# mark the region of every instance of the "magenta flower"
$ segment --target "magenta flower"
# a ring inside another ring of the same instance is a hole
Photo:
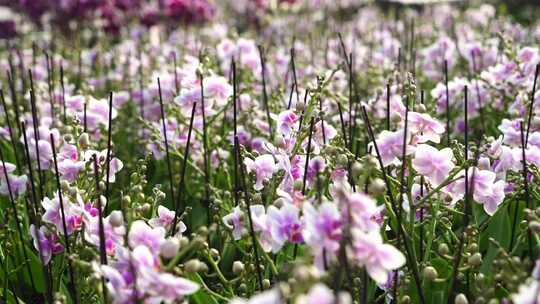
[[[470,185],[468,190],[473,193],[473,197],[475,201],[483,205],[483,207],[487,214],[492,215],[496,212],[497,208],[503,201],[505,196],[504,189],[507,183],[503,180],[496,181],[496,174],[492,171],[471,167],[468,171],[468,176]],[[464,197],[465,191],[465,181],[463,178],[450,185],[449,190],[455,194],[454,200]],[[461,177],[464,175],[464,171],[460,172]]]
[[[287,110],[278,114],[277,117],[274,114],[274,119],[276,120],[277,124],[277,128],[282,135],[286,137],[289,137],[296,126],[299,118],[292,110]]]
[[[50,199],[47,197],[44,198],[41,203],[46,212],[43,215],[43,221],[55,225],[58,232],[64,234],[63,224],[61,211],[60,200],[57,191],[52,199]],[[63,195],[63,204],[66,226],[68,236],[81,227],[82,223],[82,215],[83,209],[79,206],[70,202],[67,195]]]
[[[445,148],[440,151],[426,144],[423,144],[416,147],[415,156],[412,162],[413,168],[420,174],[425,176],[428,182],[430,182],[433,186],[437,186],[445,180],[449,173],[455,166],[452,160],[453,158],[453,151],[449,148]]]
[[[294,243],[299,243],[303,242],[302,231],[302,227],[303,225],[299,217],[299,209],[291,204],[286,203],[279,209],[273,206],[268,207],[267,213],[271,234],[274,240],[279,244],[283,245],[287,241]]]
[[[204,78],[204,85],[205,103],[205,107],[206,105],[207,99],[212,101],[218,106],[223,106],[227,103],[227,99],[232,96],[233,90],[232,86],[228,83],[227,79],[221,76],[213,75]],[[199,95],[200,93],[200,87],[199,89]]]
[[[32,224],[30,227],[30,233],[34,241],[33,243],[36,250],[38,250],[38,253],[43,264],[48,264],[51,259],[53,254],[57,254],[64,251],[64,246],[60,243],[57,235],[52,233],[48,233],[46,226],[41,226],[39,230]]]
[[[237,240],[241,239],[243,235],[247,233],[247,230],[244,224],[245,223],[244,214],[242,210],[238,206],[233,208],[233,212],[223,217],[223,222],[226,227],[232,229],[233,239]]]
[[[94,171],[93,160],[95,154],[97,158],[98,168],[99,172],[103,175],[103,180],[106,181],[106,174],[102,174],[105,172],[107,165],[106,166],[107,158],[107,149],[100,151],[93,150],[89,150],[85,151],[84,156],[84,160],[86,163],[91,165],[92,172]],[[123,167],[123,163],[119,158],[113,157],[111,152],[110,158],[109,171],[109,182],[113,184],[116,180],[116,175]]]
[[[26,175],[17,176],[11,173],[15,170],[16,166],[8,162],[4,162],[6,168],[0,168],[0,194],[9,195],[9,191],[10,189],[15,199],[17,196],[26,192],[26,187],[27,179]],[[8,179],[6,181],[6,172],[7,172]],[[8,181],[9,179],[9,189],[8,186]]]
[[[128,304],[135,303],[133,300],[135,299],[133,286],[130,286],[129,280],[117,269],[108,265],[98,265],[98,271],[106,280],[106,286],[109,294],[113,299],[113,304]]]
[[[365,232],[359,229],[353,229],[351,233],[353,237],[353,254],[355,259],[361,266],[365,266],[368,273],[373,280],[380,284],[382,284],[386,282],[389,272],[399,268],[404,265],[406,261],[405,257],[401,252],[391,245],[383,243],[382,237],[378,231]]]
[[[170,210],[164,206],[160,205],[157,210],[158,217],[150,219],[148,222],[153,228],[162,227],[168,230],[172,224],[174,220],[175,212]],[[177,225],[178,232],[181,234],[187,230],[187,228],[183,222],[179,221]]]
[[[197,291],[199,287],[197,284],[181,277],[177,277],[169,273],[159,271],[159,265],[157,259],[152,253],[151,249],[142,245],[134,248],[133,253],[133,263],[136,267],[137,273],[137,289],[146,294],[146,299],[148,303],[159,303],[164,302],[171,303]]]
[[[382,208],[377,206],[376,201],[364,193],[358,192],[347,194],[346,200],[340,202],[342,217],[346,219],[351,217],[353,226],[365,231],[377,230],[381,227],[377,220],[380,216]]]
[[[325,285],[321,283],[318,283],[311,287],[307,294],[299,297],[296,304],[332,304],[336,303],[345,304],[349,304],[353,303],[351,298],[349,294],[345,292],[341,291],[337,296],[338,299],[336,299],[336,294],[329,288]]]
[[[131,225],[128,237],[128,242],[132,249],[140,245],[143,245],[149,248],[153,252],[158,253],[160,248],[161,243],[165,241],[165,237],[166,231],[163,227],[158,227],[154,228],[150,227],[147,223],[141,220],[136,220]]]
[[[263,155],[259,156],[254,160],[247,158],[244,159],[244,163],[246,167],[248,173],[255,172],[256,177],[256,181],[254,187],[255,190],[259,191],[263,189],[263,183],[271,179],[273,175],[277,170],[277,167],[273,156],[268,154]]]
[[[211,20],[215,13],[216,9],[213,3],[207,0],[166,0],[164,2],[166,15],[175,21],[179,21],[186,24],[200,23]]]
[[[314,126],[314,131],[313,138],[318,145],[322,147],[324,146],[324,142],[326,141],[327,145],[337,134],[337,130],[329,123],[325,121],[324,124],[322,121],[318,121]]]
[[[383,130],[379,135],[376,141],[382,160],[384,167],[392,164],[396,165],[400,163],[399,159],[402,155],[403,151],[403,130],[394,131],[394,132]],[[414,153],[414,147],[407,145],[406,152],[407,155]],[[371,152],[374,154],[376,153],[375,149]],[[374,145],[371,142],[370,145]]]
[[[122,246],[124,241],[125,229],[124,224],[117,227],[113,227],[110,222],[110,216],[103,219],[103,227],[105,238],[105,249],[106,253],[110,255],[114,255],[117,247]],[[87,215],[90,215],[85,217],[85,223],[84,236],[86,241],[95,246],[99,248],[100,244],[100,238],[99,234],[100,232],[99,219],[97,215],[91,216],[88,212]]]
[[[282,248],[282,244],[274,240],[272,236],[271,228],[271,224],[269,218],[266,213],[264,205],[257,204],[250,207],[250,210],[253,222],[254,227],[254,231],[261,233],[259,238],[262,248],[267,252],[271,252],[276,253]]]
[[[229,302],[229,304],[283,304],[283,302],[280,291],[274,287],[273,289],[267,290],[258,294],[254,295],[254,296],[247,300],[238,298],[236,298]]]
[[[304,237],[306,244],[310,246],[315,256],[316,265],[321,269],[324,269],[325,256],[327,260],[326,263],[330,262],[337,254],[342,236],[343,222],[343,218],[335,203],[325,202],[317,208],[306,202],[303,207],[304,221],[303,237]]]
[[[424,143],[428,141],[431,141],[435,143],[440,143],[440,135],[445,132],[445,127],[441,123],[434,119],[429,115],[425,113],[409,112],[408,117],[408,121],[410,129],[412,133],[416,134],[415,138],[417,143]]]

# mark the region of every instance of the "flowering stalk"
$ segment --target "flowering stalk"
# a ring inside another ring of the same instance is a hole
[[[260,259],[258,249],[258,243],[257,238],[255,234],[252,216],[251,211],[250,197],[246,186],[245,175],[245,169],[243,165],[242,157],[238,140],[238,136],[234,138],[235,144],[235,150],[237,154],[237,159],[239,160],[240,172],[240,178],[244,194],[244,200],[245,200],[248,212],[249,225],[250,233],[252,241],[252,245],[255,257],[255,264],[259,289],[261,292],[263,289],[263,280],[262,271],[260,263]]]
[[[528,112],[527,125],[525,140],[525,148],[526,148],[528,144],[529,134],[531,124],[531,120],[534,113],[534,111],[533,113],[535,97],[537,80],[540,68],[540,64],[537,64],[535,70],[533,85],[532,91],[530,95],[530,100]]]
[[[79,303],[76,287],[73,267],[71,259],[71,254],[70,245],[68,237],[68,231],[66,222],[65,211],[60,180],[60,176],[58,170],[57,158],[55,144],[54,135],[50,132],[50,139],[52,150],[56,180],[59,201],[61,213],[61,217],[64,237],[66,251],[68,263],[68,268],[70,279],[70,290],[72,298],[75,302],[75,303]]]
[[[410,247],[409,242],[401,222],[401,217],[397,216],[397,226],[398,232],[403,238],[405,248],[407,256],[407,262],[412,272],[419,298],[421,304],[425,303],[425,300],[421,283],[420,278],[417,267],[413,252]],[[375,149],[381,170],[383,178],[387,188],[390,189],[389,181],[385,171],[381,156],[375,138],[372,127],[369,120],[365,106],[363,106],[362,109],[365,121],[368,127],[368,132],[371,139],[374,144]],[[393,195],[389,195],[390,202],[393,210],[395,214],[398,214],[397,206]]]
[[[529,188],[528,179],[528,171],[526,153],[526,140],[524,136],[524,131],[523,124],[524,123],[520,122],[520,129],[522,160],[522,173],[524,188],[525,200],[527,208],[532,208],[531,204]],[[532,257],[534,253],[532,245],[532,234],[530,229],[527,229],[528,247],[529,253]],[[517,203],[514,216],[514,224],[515,226],[517,209]],[[513,242],[513,233],[511,236],[511,246]],[[510,251],[512,248],[510,246]],[[538,71],[538,64],[537,69]]]
[[[263,47],[259,44],[258,48],[260,60],[261,68],[262,87],[263,97],[263,104],[266,112],[267,122],[268,123],[270,139],[273,140],[274,138],[274,134],[272,125],[272,121],[270,115],[270,111],[269,107],[267,91],[266,84],[266,61],[263,54]]]
[[[36,156],[42,155],[40,153],[39,142],[38,121],[36,105],[36,99],[35,95],[34,84],[31,70],[29,68],[28,72],[30,81],[30,100],[32,116],[33,129],[34,133],[35,149]],[[40,200],[45,196],[44,188],[45,182],[44,174],[41,167],[41,163],[38,159],[37,164],[38,171],[37,173],[39,178]]]
[[[169,178],[169,183],[171,200],[173,204],[176,202],[175,198],[173,182],[173,176],[171,163],[170,159],[169,146],[167,134],[167,130],[166,126],[164,109],[160,78],[157,78],[159,96],[160,110],[162,124],[163,138],[164,136],[165,153]],[[176,63],[175,65],[175,72],[176,70]]]
[[[207,209],[207,226],[211,223],[212,214],[210,206],[210,173],[208,148],[207,129],[205,107],[204,82],[204,77],[202,71],[199,71],[200,93],[201,107],[203,130],[202,138],[203,144],[203,156],[204,176],[205,180],[204,187],[204,195],[203,204]]]
[[[17,96],[14,79],[13,78],[12,74],[8,71],[6,72],[7,76],[8,84],[10,92],[11,99],[13,106],[13,111],[14,109],[16,124],[20,135],[21,133],[22,135],[22,131],[20,128],[19,122],[21,121],[20,118],[20,114]]]
[[[100,261],[101,265],[107,265],[106,245],[105,238],[103,223],[102,205],[99,188],[99,172],[97,159],[97,155],[95,153],[92,158],[93,158],[93,166],[94,170],[95,182],[96,193],[98,194],[97,201],[98,212],[99,246]],[[105,278],[102,277],[101,279],[103,294],[104,301],[107,302],[107,291],[105,283]]]
[[[67,123],[66,94],[64,76],[64,70],[62,62],[60,65],[60,83],[61,87],[62,103],[62,107],[63,123],[65,124]]]
[[[449,89],[448,80],[449,82],[448,75],[448,62],[445,58],[444,63],[443,70],[445,82],[445,91],[446,97],[445,106],[446,120],[447,140],[447,145],[450,145],[450,129],[451,131],[450,124],[450,116],[449,95]]]
[[[178,215],[180,212],[180,206],[182,201],[182,197],[184,190],[184,182],[187,164],[187,161],[189,157],[189,151],[194,118],[196,107],[197,102],[194,102],[192,108],[190,121],[187,140],[185,148],[183,157],[183,161],[180,178],[178,194],[178,198],[175,207],[175,213],[173,222],[172,227],[170,231],[170,234],[174,235],[176,231],[177,221],[178,223]]]
[[[112,113],[113,109],[112,107],[113,99],[113,95],[112,90],[109,95],[108,121],[107,130],[107,143],[106,166],[106,172],[105,191],[106,203],[104,211],[106,215],[108,207],[110,198],[110,170],[112,142]]]

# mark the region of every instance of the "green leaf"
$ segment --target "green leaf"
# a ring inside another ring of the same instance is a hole
[[[487,253],[484,258],[484,261],[480,269],[480,271],[484,273],[488,273],[491,267],[492,262],[496,256],[498,250],[494,245],[489,243],[489,238],[492,238],[498,241],[501,246],[508,248],[510,241],[511,227],[511,223],[510,218],[508,212],[501,212],[504,210],[501,210],[495,214],[491,220],[485,232],[481,234],[480,245],[481,250],[487,249]],[[512,204],[518,203],[513,201]],[[511,207],[510,210],[514,210]]]

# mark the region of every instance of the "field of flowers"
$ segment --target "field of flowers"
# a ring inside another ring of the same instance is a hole
[[[512,16],[504,3],[436,1],[283,0],[0,0],[0,303],[39,303],[354,304],[381,303],[540,304],[540,95],[537,82],[540,64],[540,25],[534,21],[535,9]],[[524,24],[522,16],[534,17]]]

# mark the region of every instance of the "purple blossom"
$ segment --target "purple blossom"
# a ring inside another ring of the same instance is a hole
[[[248,173],[254,172],[256,176],[256,181],[254,187],[255,190],[259,191],[263,189],[263,183],[271,179],[273,175],[277,170],[277,167],[273,156],[268,154],[259,156],[254,160],[247,158],[244,159],[244,163],[246,167]]]
[[[352,229],[353,243],[353,254],[356,260],[361,266],[365,266],[368,273],[373,280],[380,284],[386,283],[389,272],[397,269],[404,265],[406,261],[405,256],[393,246],[383,243],[382,237],[378,231],[365,232],[359,229]]]
[[[302,223],[299,216],[299,209],[291,204],[285,204],[279,209],[274,206],[268,207],[267,213],[271,234],[273,238],[277,243],[282,245],[286,242],[297,243],[303,242],[302,231]]]
[[[223,222],[226,227],[232,229],[233,239],[237,240],[241,239],[243,235],[247,233],[247,230],[244,224],[245,223],[244,214],[238,206],[234,207],[232,213],[229,214],[223,217]]]
[[[452,160],[453,158],[453,151],[449,148],[445,148],[440,151],[426,144],[423,144],[416,147],[415,156],[412,162],[413,167],[419,174],[424,175],[433,186],[437,186],[443,182],[447,177],[449,173],[455,166]]]
[[[154,228],[150,227],[147,223],[141,220],[135,220],[131,225],[128,237],[128,242],[131,247],[134,248],[140,245],[143,245],[147,247],[153,252],[158,253],[160,248],[161,243],[165,241],[165,237],[166,231],[163,227],[158,227]]]
[[[56,228],[59,233],[64,234],[63,221],[59,196],[57,191],[52,199],[45,197],[41,203],[45,211],[42,217],[45,222],[55,225]],[[83,218],[82,219],[83,208],[77,204],[70,202],[67,195],[62,195],[62,199],[65,218],[67,233],[67,235],[71,235],[76,230],[80,228],[82,224]]]
[[[33,243],[36,250],[38,250],[38,253],[42,262],[46,265],[50,262],[53,254],[57,254],[64,251],[64,246],[60,243],[57,235],[52,233],[48,233],[46,226],[41,226],[39,230],[32,224],[30,227],[30,233],[33,239]]]

